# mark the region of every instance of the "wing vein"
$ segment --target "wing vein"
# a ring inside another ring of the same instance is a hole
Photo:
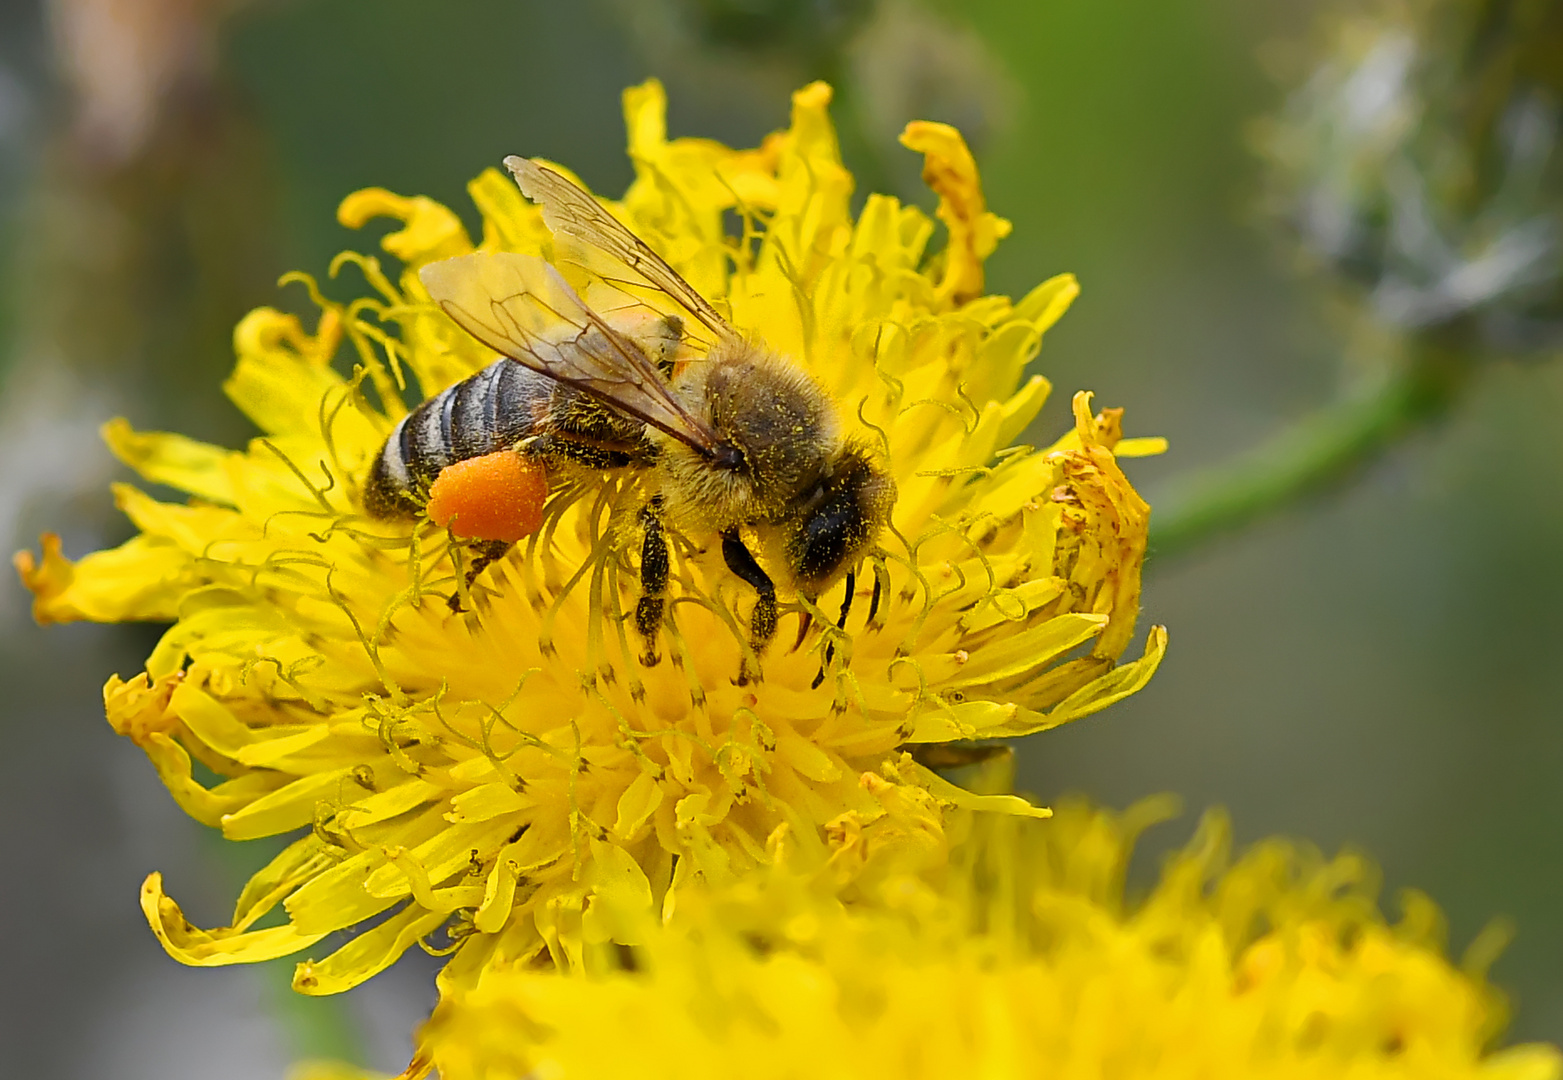
[[[419,275],[434,301],[460,327],[484,345],[538,373],[586,392],[616,411],[651,425],[708,456],[719,442],[709,425],[689,412],[639,346],[586,305],[554,267],[536,256],[502,252],[460,256],[423,267]]]
[[[524,194],[543,207],[545,223],[552,231],[576,238],[612,256],[641,277],[646,284],[674,300],[725,343],[738,344],[743,338],[717,310],[661,257],[588,194],[565,177],[535,161],[513,155],[503,159]]]

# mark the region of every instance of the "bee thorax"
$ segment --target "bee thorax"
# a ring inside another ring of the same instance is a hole
[[[710,525],[718,528],[781,518],[802,494],[817,483],[840,444],[839,424],[827,396],[807,374],[781,356],[747,345],[714,352],[706,361],[689,365],[675,388],[691,410],[706,417],[721,441],[715,453],[703,461],[675,449],[668,457],[668,475],[674,500],[702,504],[710,513]]]

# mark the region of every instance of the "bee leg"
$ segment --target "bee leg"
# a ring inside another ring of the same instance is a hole
[[[480,573],[490,565],[502,558],[510,549],[512,545],[509,541],[483,541],[472,543],[473,559],[464,576],[465,589],[469,594],[474,581]],[[461,590],[449,596],[448,605],[452,612],[457,614],[462,613]]]
[[[758,564],[743,542],[736,529],[722,533],[722,547],[723,557],[728,569],[755,589],[758,595],[751,617],[751,645],[757,657],[761,653],[775,632],[778,618],[775,588],[770,578]],[[750,673],[746,665],[739,670],[738,686],[759,680],[759,672]]]
[[[665,608],[665,595],[669,578],[670,562],[669,550],[660,517],[661,497],[656,495],[639,514],[643,531],[643,540],[641,558],[641,595],[637,603],[635,617],[637,629],[647,645],[640,662],[647,667],[655,666],[660,660],[657,650],[657,639]]]
[[[837,624],[837,629],[844,629],[852,606],[855,592],[855,571],[848,570],[845,579],[845,592]],[[819,687],[824,681],[827,667],[833,659],[835,650],[834,641],[828,641],[826,645],[820,669],[811,683],[811,689]]]
[[[802,614],[796,640],[789,651],[794,653],[801,648],[808,633],[812,626],[812,616],[806,609]]]
[[[504,557],[513,545],[509,541],[484,541],[474,545],[475,556],[466,576],[466,581],[469,588],[478,575],[491,564]]]

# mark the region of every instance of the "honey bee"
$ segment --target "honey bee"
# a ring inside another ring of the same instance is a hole
[[[863,441],[845,435],[832,398],[803,370],[756,339],[742,334],[654,251],[570,180],[534,161],[513,156],[504,160],[524,194],[543,207],[545,223],[561,243],[580,242],[620,264],[632,283],[669,299],[714,338],[702,354],[689,357],[683,317],[657,314],[645,305],[599,315],[545,259],[518,253],[469,254],[425,266],[419,273],[432,298],[455,323],[502,359],[424,401],[397,425],[374,462],[363,494],[366,512],[385,519],[426,514],[443,525],[456,505],[452,532],[481,546],[472,574],[537,527],[546,493],[587,473],[635,469],[647,496],[635,519],[641,536],[636,628],[646,644],[642,664],[655,665],[670,571],[668,530],[693,539],[718,537],[725,566],[756,593],[748,632],[757,657],[776,632],[777,586],[745,541],[752,535],[768,565],[798,594],[811,600],[844,578],[843,623],[852,600],[856,568],[888,521],[895,496],[894,480]]]

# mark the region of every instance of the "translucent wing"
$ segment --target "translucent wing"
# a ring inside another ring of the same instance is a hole
[[[636,346],[589,308],[553,267],[539,257],[514,253],[476,253],[427,264],[419,274],[434,301],[463,329],[491,349],[543,375],[586,392],[620,412],[654,426],[705,454],[713,452],[718,439],[708,426],[688,412],[672,394],[659,371]]]
[[[524,195],[543,207],[545,224],[553,231],[578,239],[611,255],[674,300],[715,334],[719,341],[734,343],[742,340],[740,335],[715,308],[646,244],[596,202],[594,198],[561,175],[529,159],[513,155],[503,159]]]

